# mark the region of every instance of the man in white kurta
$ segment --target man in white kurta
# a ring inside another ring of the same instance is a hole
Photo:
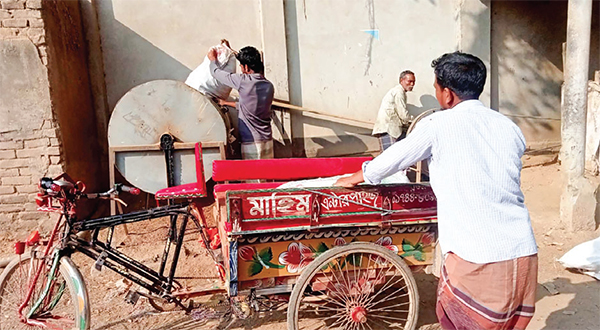
[[[535,308],[537,280],[537,247],[520,184],[521,161],[526,145],[522,132],[509,118],[487,107],[478,99],[483,90],[487,74],[485,64],[473,55],[456,52],[444,55],[433,61],[436,97],[443,110],[422,119],[407,138],[395,144],[372,161],[363,164],[363,169],[349,177],[340,178],[335,185],[349,188],[363,181],[370,184],[379,184],[384,177],[407,168],[416,162],[425,159],[429,161],[431,186],[437,198],[439,241],[444,257],[436,307],[436,313],[443,329],[524,329],[532,318]]]
[[[375,124],[373,130],[372,135],[378,137],[381,145],[381,151],[385,150],[395,142],[405,137],[411,119],[407,109],[406,93],[412,91],[415,83],[415,77],[412,71],[407,70],[400,73],[399,84],[388,91],[382,100]]]

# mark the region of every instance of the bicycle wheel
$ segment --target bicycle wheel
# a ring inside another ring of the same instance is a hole
[[[324,253],[307,266],[299,278],[292,292],[288,308],[288,330],[309,329],[358,329],[362,330],[389,329],[414,329],[417,321],[419,297],[415,281],[407,265],[397,254],[386,248],[370,243],[352,243],[334,248]]]
[[[20,260],[16,258],[8,265],[0,277],[0,330],[5,330],[45,328],[70,330],[74,329],[83,330],[89,330],[90,312],[86,288],[80,273],[69,258],[62,256],[55,278],[50,284],[49,293],[37,310],[29,320],[36,325],[28,325],[22,322],[18,314],[18,309],[26,297],[29,286],[40,263],[44,263],[44,267],[36,283],[32,298],[23,311],[23,315],[27,315],[45,289],[52,264],[47,259],[33,258],[29,255],[23,255]]]

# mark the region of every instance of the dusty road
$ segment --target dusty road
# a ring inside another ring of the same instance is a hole
[[[549,165],[523,169],[522,186],[530,212],[539,248],[539,283],[535,316],[528,329],[600,329],[600,282],[590,277],[563,269],[556,260],[572,247],[582,242],[599,236],[600,231],[584,233],[568,233],[559,221],[559,205],[561,181],[559,165]],[[100,272],[92,270],[92,262],[80,257],[74,259],[81,268],[88,285],[93,307],[92,328],[98,330],[145,329],[249,329],[264,330],[285,329],[285,306],[275,311],[258,315],[245,321],[226,319],[199,322],[181,312],[157,313],[142,298],[135,307],[127,304],[123,301],[124,294],[118,290],[118,276],[108,270]],[[151,266],[158,264],[158,257],[162,251],[161,239],[165,233],[167,223],[159,221],[129,227],[131,234],[127,237],[116,237],[122,241],[122,250]],[[190,285],[213,285],[215,273],[210,260],[195,240],[197,235],[188,235],[184,256],[178,275],[191,277],[185,281]],[[418,274],[416,277],[421,295],[419,329],[438,329],[434,311],[437,279],[430,275]],[[9,242],[2,242],[2,255],[6,255]],[[553,296],[544,286],[551,286],[559,292]]]

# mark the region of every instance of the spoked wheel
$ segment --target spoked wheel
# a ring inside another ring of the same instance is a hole
[[[9,264],[0,277],[0,330],[32,329],[43,328],[48,329],[85,330],[89,329],[90,314],[85,285],[77,279],[81,279],[81,275],[69,259],[65,257],[61,258],[54,280],[48,281],[48,275],[50,271],[52,261],[48,262],[44,259],[32,258],[28,255],[23,255],[20,260],[16,259]],[[44,263],[44,268],[38,279],[30,301],[23,311],[23,315],[28,315],[32,308],[47,287],[50,292],[39,306],[30,319],[31,323],[38,325],[28,325],[22,322],[17,311],[25,298],[29,289],[29,284],[33,279],[40,263]]]
[[[389,329],[414,329],[417,321],[419,297],[415,281],[407,265],[397,254],[386,248],[370,243],[360,243],[356,242],[334,248],[322,254],[305,269],[299,278],[292,292],[288,309],[288,330],[309,329],[358,329],[362,330]]]

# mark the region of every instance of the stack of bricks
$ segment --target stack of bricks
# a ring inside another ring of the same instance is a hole
[[[0,0],[0,38],[4,39],[11,38],[28,38],[36,45],[43,64],[47,66],[47,57],[44,24],[42,17],[42,0]]]
[[[46,176],[53,177],[63,173],[63,162],[61,156],[61,142],[59,130],[55,120],[50,116],[42,120],[40,126],[33,129],[7,130],[0,126],[0,224],[0,237],[6,239],[13,239],[24,232],[37,228],[45,230],[45,226],[51,225],[49,214],[36,211],[36,205],[35,200],[38,190],[37,184],[40,178]],[[29,39],[37,47],[41,62],[47,68],[47,59],[44,22],[42,18],[42,0],[0,0],[0,39]],[[41,108],[38,116],[47,116]]]

